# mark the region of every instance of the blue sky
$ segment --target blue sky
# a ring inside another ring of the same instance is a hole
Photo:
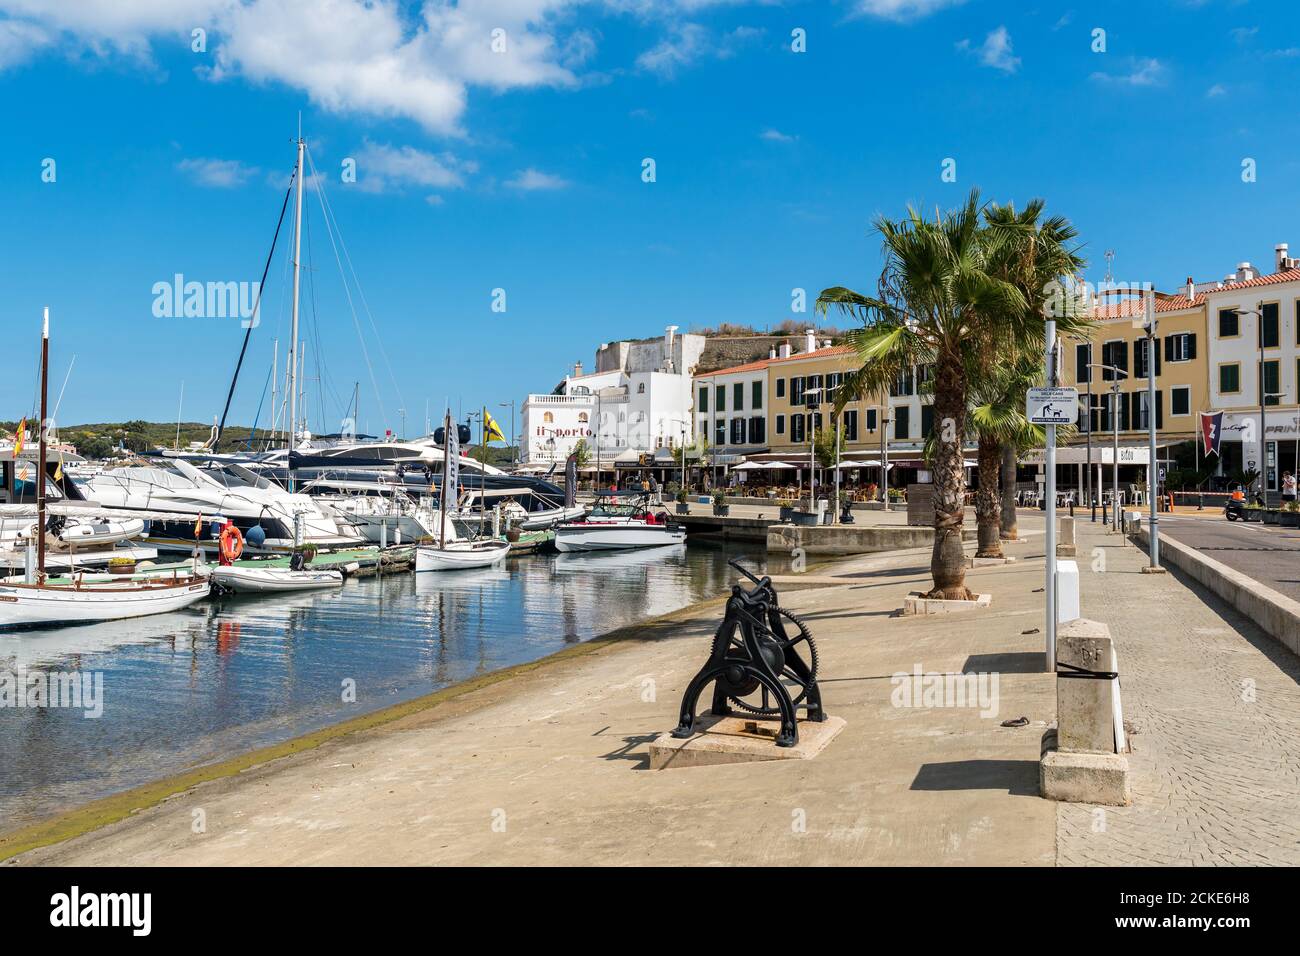
[[[175,418],[182,380],[187,421],[219,414],[243,333],[236,318],[155,318],[153,285],[162,280],[257,281],[292,163],[297,112],[375,325],[358,302],[359,337],[314,192],[305,195],[311,271],[303,280],[311,428],[334,429],[359,381],[363,430],[398,429],[403,406],[412,435],[450,399],[453,409],[510,401],[551,387],[601,342],[727,321],[767,326],[793,317],[791,289],[873,285],[880,264],[872,217],[901,214],[908,203],[952,205],[977,185],[988,199],[1022,202],[1036,195],[1078,224],[1097,281],[1113,248],[1116,278],[1172,288],[1184,278],[1219,279],[1244,259],[1269,269],[1277,241],[1300,251],[1300,114],[1294,108],[1300,64],[1300,17],[1291,3],[1230,0],[1013,4],[973,0],[863,0],[837,3],[610,0],[486,0],[459,4],[325,0],[0,0],[0,97],[6,105],[0,164],[0,277],[10,372],[0,382],[0,419],[29,413],[41,306],[52,307],[54,391],[76,355],[58,418],[64,422]],[[250,423],[262,400],[275,337],[288,341],[287,242],[280,243],[230,419]],[[346,158],[356,160],[356,183],[340,181]],[[644,158],[655,159],[656,182],[641,181]],[[194,27],[207,30],[204,51],[191,51]],[[505,30],[506,52],[492,52],[492,30]],[[806,31],[806,52],[791,51],[794,29]],[[942,163],[956,160],[956,182],[941,181]],[[506,312],[491,311],[496,288],[506,290]],[[55,182],[41,180],[45,159],[54,159]],[[1246,159],[1254,160],[1255,182],[1242,182]]]

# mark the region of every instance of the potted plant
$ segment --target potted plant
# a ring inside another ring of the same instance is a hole
[[[518,542],[521,537],[521,531],[512,520],[507,519],[506,526],[504,533],[505,540],[512,543]]]
[[[689,506],[688,502],[689,498],[688,492],[685,488],[681,488],[676,495],[676,514],[683,515],[689,514]]]
[[[1253,521],[1258,522],[1262,520],[1262,507],[1256,504],[1249,504],[1242,510],[1242,518],[1247,522]]]
[[[793,521],[794,511],[794,506],[792,500],[785,498],[778,500],[779,512],[779,520],[783,523],[788,523]]]
[[[729,513],[729,506],[726,502],[726,498],[724,490],[720,488],[713,491],[713,514],[716,516],[727,516]]]
[[[133,574],[136,568],[136,560],[132,558],[120,556],[110,558],[108,562],[108,571],[110,575],[121,576]]]

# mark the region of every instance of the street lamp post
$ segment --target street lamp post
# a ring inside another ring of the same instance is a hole
[[[1110,414],[1112,421],[1113,440],[1112,453],[1113,457],[1112,468],[1112,512],[1111,523],[1113,530],[1120,531],[1119,512],[1119,485],[1118,476],[1119,458],[1118,429],[1119,415],[1119,391],[1120,377],[1129,378],[1126,370],[1103,363],[1088,363],[1088,369],[1098,368],[1111,373],[1113,382]]]
[[[810,459],[809,512],[816,515],[816,422],[815,415],[819,412],[820,404],[817,397],[821,395],[824,390],[820,387],[805,390],[805,403],[808,410],[807,414],[810,448]]]
[[[888,477],[889,468],[888,453],[888,441],[887,437],[888,427],[892,421],[888,414],[888,403],[880,408],[881,452],[881,486],[883,511],[890,512]]]
[[[1159,482],[1159,469],[1157,459],[1156,333],[1158,324],[1155,315],[1155,298],[1153,293],[1145,296],[1146,370],[1148,384],[1147,389],[1148,444],[1149,460],[1147,467],[1150,523],[1149,538],[1149,567],[1142,570],[1148,573],[1163,573],[1159,560],[1158,515],[1157,501]]]
[[[1260,431],[1260,457],[1259,486],[1265,505],[1267,505],[1267,475],[1268,465],[1266,427],[1266,395],[1264,377],[1265,358],[1263,332],[1263,303],[1260,299],[1253,310],[1233,309],[1237,316],[1252,315],[1257,318],[1257,341],[1259,357]]]

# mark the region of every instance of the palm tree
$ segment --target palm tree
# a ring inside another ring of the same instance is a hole
[[[965,557],[962,542],[965,490],[962,443],[967,430],[968,388],[971,373],[979,364],[975,353],[987,349],[994,353],[1018,340],[1018,321],[1025,313],[1025,297],[1015,285],[991,273],[1011,230],[984,231],[980,221],[985,208],[974,190],[960,207],[929,221],[912,208],[898,223],[879,216],[874,225],[883,240],[884,268],[875,297],[840,287],[825,289],[815,305],[822,315],[831,307],[859,318],[864,325],[846,336],[863,361],[861,368],[850,374],[838,393],[837,410],[849,401],[882,392],[899,373],[919,365],[933,365],[935,439],[931,467],[934,477],[935,537],[931,561],[932,598],[969,599],[971,594],[965,585]],[[1012,321],[994,321],[993,317],[1011,317]]]
[[[1026,416],[1025,395],[1028,389],[1041,384],[1045,375],[1041,356],[1025,350],[1011,361],[995,368],[979,382],[973,392],[971,420],[978,439],[979,487],[976,498],[976,513],[978,534],[977,557],[1002,557],[1001,538],[1016,539],[1015,483],[1016,467],[1020,452],[1042,445],[1045,439],[1044,429],[1029,422]],[[1001,475],[1001,495],[999,500],[999,471]]]
[[[1007,317],[1008,330],[1012,332],[1011,349],[985,350],[978,380],[985,384],[985,413],[974,416],[979,437],[979,492],[976,502],[978,537],[977,556],[1001,556],[1000,538],[1016,539],[1015,470],[1020,452],[1043,443],[1043,430],[1030,426],[1024,415],[1023,400],[1026,389],[1042,382],[1041,362],[1045,347],[1045,314],[1056,319],[1058,336],[1078,336],[1090,327],[1078,298],[1060,293],[1085,264],[1076,245],[1077,229],[1062,216],[1043,217],[1045,202],[1034,198],[1018,213],[1014,204],[992,205],[984,213],[989,235],[999,237],[993,273],[1018,288],[1024,300],[1024,315]],[[997,492],[999,474],[1003,484],[1000,507]]]

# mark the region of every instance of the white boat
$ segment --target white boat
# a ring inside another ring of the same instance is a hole
[[[293,570],[288,568],[258,568],[247,566],[230,565],[214,567],[209,574],[213,583],[237,593],[270,593],[311,590],[338,587],[344,583],[341,571],[324,569]]]
[[[36,569],[33,583],[6,583],[0,586],[0,628],[35,625],[108,621],[176,611],[209,596],[210,584],[206,578],[188,577],[172,581],[52,585],[46,580],[47,498],[48,452],[46,430],[41,429],[36,473],[37,477]],[[43,325],[40,373],[40,420],[47,421],[49,312],[46,308]]]
[[[680,544],[686,540],[686,531],[669,525],[630,521],[604,523],[600,522],[580,522],[556,527],[554,543],[557,551],[564,553],[661,547]]]
[[[525,531],[550,529],[556,525],[578,521],[588,514],[589,509],[584,506],[562,507],[542,511],[527,513],[527,517],[517,522],[517,527]]]
[[[510,542],[491,539],[490,540],[449,542],[442,546],[422,545],[416,548],[416,572],[457,570],[488,567],[498,564],[506,558],[511,549]]]
[[[189,578],[175,582],[167,581],[123,584],[99,583],[78,587],[28,584],[0,584],[0,627],[107,621],[177,611],[207,597],[210,592],[209,580]]]
[[[105,546],[141,537],[145,532],[145,522],[138,518],[126,518],[117,520],[96,519],[82,519],[69,522],[57,535],[60,545],[79,548]]]
[[[286,551],[294,547],[296,526],[299,541],[325,549],[350,547],[362,543],[361,535],[341,527],[338,518],[307,495],[289,493],[273,483],[235,464],[201,469],[184,460],[168,460],[168,467],[130,466],[109,469],[90,476],[73,471],[74,482],[85,497],[106,508],[148,511],[161,516],[150,521],[148,542],[163,549],[191,551],[197,542],[204,550],[216,550],[214,527],[230,519],[243,533],[249,550]],[[195,514],[204,516],[196,532]],[[250,540],[254,527],[259,533]]]
[[[676,525],[670,524],[666,513],[655,515],[649,509],[649,495],[637,494],[630,504],[619,503],[615,495],[600,498],[589,515],[583,520],[555,526],[555,547],[561,553],[604,551],[661,547],[679,544],[685,541],[686,531]]]

